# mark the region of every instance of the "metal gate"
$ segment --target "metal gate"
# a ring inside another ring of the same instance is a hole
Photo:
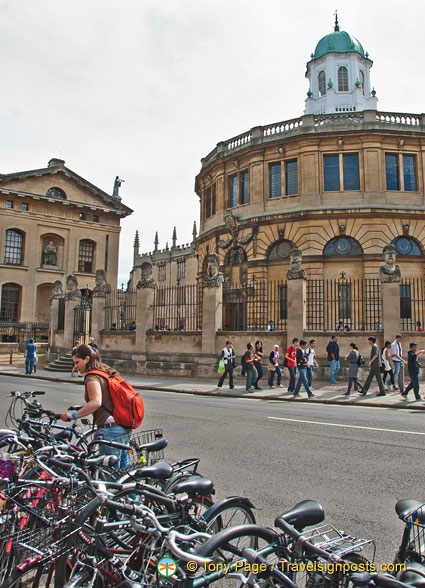
[[[246,330],[247,306],[247,288],[244,286],[231,286],[223,290],[223,331],[242,331]]]
[[[92,305],[90,295],[87,291],[82,297],[80,305],[76,306],[74,309],[74,342],[78,340],[81,343],[88,343],[91,331],[92,313]]]

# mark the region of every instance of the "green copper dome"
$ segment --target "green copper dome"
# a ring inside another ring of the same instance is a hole
[[[313,59],[318,59],[329,53],[350,53],[354,52],[359,54],[363,57],[365,57],[364,50],[360,42],[345,31],[336,30],[322,38],[317,45],[314,54]]]

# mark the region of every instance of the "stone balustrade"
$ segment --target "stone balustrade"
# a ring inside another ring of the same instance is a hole
[[[425,114],[415,114],[372,111],[348,111],[329,114],[311,115],[306,115],[296,118],[264,126],[259,126],[230,139],[221,142],[201,161],[203,169],[214,161],[218,159],[242,150],[251,144],[257,145],[299,134],[320,133],[336,129],[348,131],[352,128],[367,124],[369,129],[373,128],[382,129],[390,126],[394,129],[398,128],[403,130],[412,129],[416,132],[425,132]]]

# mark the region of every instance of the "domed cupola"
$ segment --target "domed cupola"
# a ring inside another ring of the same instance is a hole
[[[373,63],[358,40],[345,31],[340,31],[337,15],[335,15],[335,23],[333,32],[323,37],[317,44],[315,50],[311,55],[311,59],[307,64],[306,76],[311,83],[307,94],[305,114],[327,114],[341,112],[351,112],[367,110],[376,110],[377,104],[376,92],[370,87],[370,69]]]

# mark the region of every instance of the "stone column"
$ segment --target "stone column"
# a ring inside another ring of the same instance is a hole
[[[394,245],[390,244],[383,248],[384,265],[381,266],[379,272],[379,278],[381,282],[382,310],[382,317],[384,342],[387,340],[392,342],[397,334],[400,334],[401,329],[400,310],[400,290],[401,272],[399,266],[395,264],[396,258],[396,249]],[[404,388],[404,370],[403,363],[401,367],[400,388],[401,393]]]
[[[64,325],[63,342],[62,344],[65,349],[69,349],[71,351],[74,341],[74,319],[75,313],[74,311],[75,307],[81,304],[81,293],[78,288],[78,282],[76,277],[71,273],[67,278],[66,284],[65,303],[65,316]]]
[[[91,335],[98,343],[100,340],[100,332],[103,328],[104,330],[105,322],[104,318],[105,312],[104,310],[107,296],[111,294],[111,286],[107,282],[106,274],[105,270],[98,270],[96,272],[96,287],[93,289],[92,302],[91,331]]]
[[[381,284],[382,308],[382,318],[384,341],[386,340],[393,341],[396,335],[400,333],[401,326],[400,321],[400,282],[384,282]]]
[[[287,344],[290,345],[294,337],[301,339],[306,327],[306,285],[307,275],[305,269],[302,268],[302,252],[297,249],[292,249],[290,253],[290,268],[287,273]]]
[[[82,299],[69,299],[65,298],[65,316],[64,325],[63,342],[63,346],[70,351],[72,350],[74,342],[74,318],[75,314],[74,310],[76,306],[80,305]]]
[[[152,264],[148,262],[144,262],[141,267],[141,279],[137,285],[136,320],[136,331],[135,354],[132,358],[143,362],[146,361],[147,353],[147,331],[152,330],[154,318],[153,317],[156,284],[152,276]]]
[[[60,300],[64,300],[64,296],[62,284],[59,280],[52,285],[50,301],[49,318],[49,346],[51,350],[53,350],[62,343],[63,332],[61,331],[60,337],[57,336],[59,315],[59,310]]]
[[[217,331],[222,330],[223,298],[223,287],[221,283],[214,287],[204,287],[203,292],[202,325],[202,353],[216,356],[215,344]]]

